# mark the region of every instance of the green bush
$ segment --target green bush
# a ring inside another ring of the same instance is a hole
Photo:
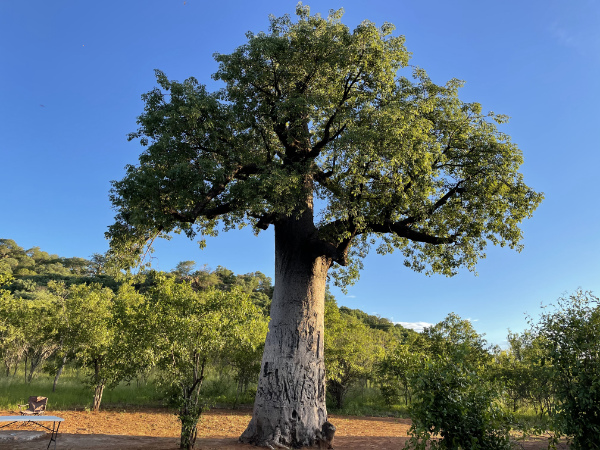
[[[511,448],[510,437],[510,416],[499,406],[500,392],[489,372],[491,356],[485,348],[486,342],[474,330],[469,322],[451,313],[443,322],[423,331],[423,352],[421,364],[416,365],[409,378],[414,400],[409,408],[409,414],[412,420],[411,438],[405,447],[419,450],[432,449],[465,450],[503,450]]]
[[[478,373],[449,358],[433,358],[424,364],[420,371],[413,378],[414,400],[409,409],[409,414],[413,422],[410,440],[406,448],[423,449],[503,450],[511,448],[509,436],[510,426],[509,417],[498,404],[496,391],[491,383],[482,379]],[[438,435],[442,440],[430,440]]]
[[[600,449],[600,300],[591,293],[579,291],[567,298],[559,298],[555,311],[543,314],[538,325],[534,329],[545,344],[548,360],[552,370],[555,400],[550,412],[557,436],[563,434],[573,437],[571,446],[572,450],[589,450]]]

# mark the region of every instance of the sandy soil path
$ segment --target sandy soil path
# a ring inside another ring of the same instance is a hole
[[[55,411],[47,413],[66,419],[61,425],[56,447],[57,450],[82,450],[95,449],[118,450],[173,450],[178,449],[179,424],[176,417],[165,409],[142,409],[140,410],[107,410],[96,413],[81,411]],[[377,449],[402,449],[407,439],[407,432],[410,426],[410,420],[393,418],[371,418],[339,416],[331,415],[329,420],[337,426],[334,448],[348,450]],[[247,410],[236,411],[215,409],[205,413],[201,420],[196,448],[202,450],[214,449],[223,450],[257,449],[249,445],[239,444],[237,440],[250,419],[251,411]],[[29,450],[46,449],[50,434],[45,434],[32,441],[0,439],[0,450]],[[541,450],[547,448],[547,441],[542,438],[521,443],[521,448],[528,450]],[[0,434],[27,433],[22,429],[0,430]],[[11,411],[0,411],[0,415],[11,415]]]

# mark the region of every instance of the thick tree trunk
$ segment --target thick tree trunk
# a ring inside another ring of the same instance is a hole
[[[307,211],[301,218],[278,222],[275,227],[275,286],[271,308],[271,318],[263,356],[252,420],[240,438],[242,442],[265,446],[311,446],[322,439],[322,430],[327,418],[325,398],[325,373],[323,349],[324,329],[324,298],[327,272],[332,262],[311,250],[314,234],[311,211]]]

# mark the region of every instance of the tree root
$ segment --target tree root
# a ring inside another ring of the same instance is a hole
[[[317,432],[319,447],[319,449],[333,449],[333,441],[336,429],[336,428],[331,422],[327,421],[323,424],[321,431]]]

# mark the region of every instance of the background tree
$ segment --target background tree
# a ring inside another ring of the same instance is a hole
[[[47,294],[37,295],[35,299],[22,298],[19,294],[23,291],[17,291],[17,296],[6,290],[0,288],[0,347],[4,362],[7,376],[13,368],[15,374],[20,361],[24,361],[24,377],[26,382],[31,382],[35,374],[57,349],[56,310],[52,296]],[[12,280],[12,288],[16,285]]]
[[[95,253],[91,257],[88,266],[88,275],[95,277],[99,277],[106,273],[107,257],[103,254]]]
[[[123,315],[128,312],[132,317],[131,307],[127,307],[126,302],[139,302],[139,294],[135,293],[132,287],[127,285],[122,286],[116,295],[113,291],[96,284],[90,285],[74,285],[69,287],[64,297],[59,297],[62,302],[61,308],[62,312],[60,330],[65,354],[70,355],[77,364],[85,368],[89,375],[88,382],[94,391],[92,410],[99,411],[104,390],[107,386],[114,387],[122,380],[134,375],[138,367],[135,363],[138,355],[127,345],[136,340],[128,338],[126,334],[130,329],[128,317]]]
[[[520,334],[509,333],[507,339],[511,348],[497,355],[497,365],[496,372],[504,386],[507,396],[512,403],[513,412],[516,412],[521,404],[531,405],[541,418],[550,410],[554,394],[553,371],[551,361],[547,356],[545,349],[545,337],[537,336],[530,331],[526,331]]]
[[[26,350],[27,344],[22,326],[20,308],[22,301],[15,298],[8,290],[0,289],[0,357],[2,357],[6,375],[9,376],[12,368],[14,374],[16,374],[17,368]]]
[[[174,273],[181,277],[187,277],[191,275],[196,265],[195,261],[180,261],[176,266],[172,273]]]
[[[54,300],[47,297],[34,300],[22,300],[18,303],[19,315],[19,326],[22,331],[25,344],[25,351],[23,355],[25,363],[25,377],[28,382],[32,380],[36,371],[41,368],[44,362],[53,355],[59,346],[57,335],[57,312]]]
[[[526,186],[518,169],[523,159],[520,151],[494,124],[506,122],[506,117],[482,112],[480,104],[459,101],[460,81],[452,80],[444,86],[435,85],[421,69],[414,71],[412,80],[396,73],[408,64],[410,53],[404,48],[404,38],[391,35],[395,27],[387,23],[380,28],[365,20],[353,31],[341,23],[342,10],[332,11],[327,18],[310,14],[309,8],[299,3],[296,23],[288,16],[272,18],[269,33],[247,34],[248,41],[229,55],[215,55],[220,67],[214,77],[226,86],[212,94],[193,77],[180,84],[157,70],[158,87],[143,95],[145,110],[138,119],[139,129],[130,135],[145,147],[137,165],[127,166],[124,179],[114,182],[110,197],[117,211],[116,223],[110,227],[111,253],[124,264],[136,263],[156,237],[181,230],[189,236],[212,235],[250,223],[257,231],[275,227],[275,280],[269,332],[266,340],[253,417],[241,440],[263,444],[271,441],[298,446],[314,444],[326,419],[323,326],[325,283],[330,268],[339,285],[355,279],[374,238],[380,254],[400,250],[413,270],[452,275],[462,266],[472,270],[488,242],[521,249],[520,221],[530,216],[543,197]]]
[[[166,278],[159,274],[155,277],[155,285],[148,291],[147,300],[143,307],[138,309],[142,315],[140,321],[146,331],[144,340],[150,347],[153,361],[160,370],[160,382],[169,392],[173,405],[177,407],[177,415],[181,423],[180,449],[192,449],[196,438],[198,420],[206,405],[202,400],[201,389],[207,367],[227,355],[234,355],[241,346],[248,346],[251,338],[246,332],[241,332],[241,325],[247,323],[261,324],[261,314],[244,293],[237,289],[227,292],[212,290],[200,292],[194,291],[189,283],[178,283],[172,278]]]
[[[382,359],[385,353],[386,336],[384,332],[370,328],[353,315],[341,314],[334,300],[326,301],[325,310],[325,340],[324,344],[326,371],[327,392],[333,399],[337,408],[341,409],[344,405],[344,400],[348,391],[357,381],[367,379],[372,376],[375,365]]]
[[[224,356],[227,365],[235,370],[235,378],[237,385],[236,400],[233,406],[236,406],[240,395],[246,392],[250,383],[256,380],[260,371],[261,358],[264,348],[265,339],[268,329],[268,318],[252,309],[254,314],[242,323],[233,324],[234,330],[233,335],[237,336],[237,341],[235,346],[230,347]],[[261,310],[261,306],[257,304],[252,296],[249,296],[249,300],[253,303],[257,310]]]
[[[377,379],[379,383],[380,390],[388,406],[400,401],[402,396],[406,406],[411,402],[411,391],[410,380],[413,373],[419,366],[424,357],[422,345],[418,342],[422,340],[419,335],[415,333],[410,333],[404,340],[398,340],[398,343],[390,349],[376,366]]]

